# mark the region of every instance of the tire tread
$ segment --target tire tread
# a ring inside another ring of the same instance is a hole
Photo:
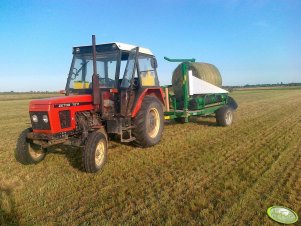
[[[156,97],[152,96],[146,96],[144,98],[140,109],[133,121],[134,127],[133,132],[133,136],[136,138],[134,142],[138,146],[145,147],[149,147],[154,145],[160,141],[163,129],[163,111],[162,106],[158,99]],[[155,141],[150,141],[147,136],[146,132],[145,123],[145,116],[149,106],[154,103],[158,104],[159,108],[158,110],[160,119],[161,126],[159,130],[158,135]]]
[[[232,108],[230,108],[230,107],[226,105],[220,108],[216,111],[216,121],[219,126],[228,126],[232,124],[232,121],[229,125],[227,124],[225,116],[227,111],[231,111],[232,113]]]
[[[15,151],[15,157],[17,161],[25,165],[33,164],[37,164],[38,163],[44,159],[46,154],[44,151],[44,154],[37,160],[33,159],[29,153],[27,139],[27,134],[33,131],[32,130],[31,128],[26,128],[28,129],[23,130],[20,135],[17,141],[17,143]]]
[[[100,170],[106,162],[107,156],[107,139],[105,134],[101,132],[97,131],[95,131],[90,134],[86,142],[83,152],[82,159],[84,170],[89,173],[94,173]],[[96,167],[95,162],[95,151],[97,143],[101,140],[99,139],[105,139],[106,143],[105,144],[105,159],[101,166],[98,168]]]

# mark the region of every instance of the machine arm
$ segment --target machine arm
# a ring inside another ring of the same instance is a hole
[[[195,62],[195,59],[194,58],[188,59],[173,59],[166,57],[164,57],[164,59],[170,62]]]

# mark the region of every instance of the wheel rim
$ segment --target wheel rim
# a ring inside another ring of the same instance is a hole
[[[103,141],[101,141],[97,144],[95,152],[95,162],[97,166],[99,166],[103,163],[105,156],[105,145]]]
[[[147,128],[148,134],[151,138],[155,138],[157,136],[160,126],[160,119],[158,110],[155,108],[151,108],[149,112],[149,120],[147,122]]]
[[[226,120],[227,125],[231,124],[232,120],[232,116],[233,118],[232,113],[229,109],[226,113],[225,118],[225,122]]]
[[[44,152],[41,146],[37,144],[31,143],[29,143],[28,146],[28,152],[33,159],[39,159],[44,153]]]

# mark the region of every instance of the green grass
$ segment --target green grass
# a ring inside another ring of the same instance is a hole
[[[81,150],[62,146],[52,148],[44,161],[36,165],[24,166],[14,160],[14,150],[19,133],[29,126],[28,109],[29,98],[36,98],[22,94],[11,100],[0,99],[0,135],[1,139],[0,154],[0,224],[40,225],[65,224],[153,224],[230,225],[276,225],[266,215],[267,207],[274,205],[282,205],[292,208],[301,216],[301,90],[266,90],[238,91],[231,94],[238,101],[239,109],[235,114],[234,125],[226,128],[216,126],[214,118],[197,119],[193,122],[185,124],[166,123],[161,143],[151,148],[142,149],[112,141],[109,145],[108,161],[102,171],[96,174],[87,174],[82,172],[81,157]]]

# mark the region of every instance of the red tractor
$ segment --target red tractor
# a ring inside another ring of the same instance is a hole
[[[83,165],[86,172],[96,172],[102,168],[106,161],[108,144],[108,135],[119,135],[121,142],[133,142],[142,147],[147,147],[157,144],[160,140],[162,134],[164,121],[163,110],[164,102],[162,89],[159,84],[156,68],[157,64],[156,58],[149,49],[143,48],[121,43],[95,44],[95,36],[92,36],[92,46],[73,47],[73,57],[65,90],[65,96],[30,101],[29,112],[32,127],[23,131],[18,140],[15,154],[18,161],[24,164],[35,164],[43,160],[50,146],[58,144],[67,144],[83,148]]]

